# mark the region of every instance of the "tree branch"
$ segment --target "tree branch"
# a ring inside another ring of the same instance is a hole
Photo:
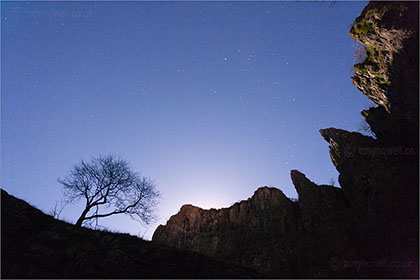
[[[141,195],[138,200],[133,204],[129,205],[125,208],[121,210],[115,211],[105,214],[99,214],[88,217],[85,217],[85,220],[96,218],[98,218],[110,216],[116,214],[120,214],[125,213],[131,208],[135,207],[140,202],[143,197]]]

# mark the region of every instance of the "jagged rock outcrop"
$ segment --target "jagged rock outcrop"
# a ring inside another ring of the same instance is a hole
[[[280,189],[264,187],[258,189],[249,200],[239,202],[228,208],[206,210],[190,205],[183,205],[178,214],[171,217],[166,226],[159,226],[152,237],[154,241],[162,242],[178,248],[187,248],[193,251],[200,252],[239,264],[256,267],[262,271],[273,270],[283,270],[288,268],[273,267],[274,262],[262,262],[260,256],[263,251],[275,250],[278,259],[285,255],[281,252],[287,249],[282,246],[289,237],[297,232],[296,208],[295,203],[286,197]]]
[[[330,271],[330,259],[339,253],[348,255],[353,253],[342,250],[336,251],[337,243],[344,244],[350,242],[344,232],[345,227],[352,219],[349,215],[349,204],[341,189],[332,186],[324,185],[319,186],[312,182],[297,170],[292,170],[291,176],[299,195],[299,201],[293,201],[286,197],[280,189],[264,187],[258,189],[250,199],[239,202],[228,208],[204,210],[198,207],[187,205],[182,206],[178,214],[171,217],[165,226],[159,226],[153,236],[153,241],[201,253],[231,262],[254,268],[264,273],[266,277],[310,277],[314,275],[322,277],[338,277],[337,271]],[[321,253],[315,248],[322,248]]]
[[[388,266],[383,269],[389,276],[402,277],[409,275],[410,270],[418,276],[418,245],[419,161],[418,137],[419,133],[418,44],[418,2],[370,2],[355,22],[349,33],[359,42],[367,47],[367,56],[364,62],[355,65],[355,72],[352,78],[354,85],[377,106],[361,112],[377,139],[333,128],[320,130],[321,134],[330,144],[330,156],[339,173],[339,182],[344,193],[351,203],[352,215],[357,218],[353,243],[359,246],[365,251],[359,255],[370,260],[386,259],[391,260],[408,259],[416,263],[409,268],[393,267]]]
[[[419,132],[418,85],[418,2],[370,2],[355,21],[350,31],[355,40],[366,46],[366,60],[356,65],[352,79],[355,86],[378,106],[361,112],[376,138],[335,128],[320,129],[321,136],[330,144],[330,156],[339,174],[340,188],[324,185],[317,186],[298,171],[292,170],[291,177],[299,196],[299,201],[290,201],[280,190],[269,188],[258,189],[252,197],[229,208],[205,210],[190,205],[182,207],[179,213],[171,217],[166,226],[159,226],[153,237],[155,241],[179,248],[187,249],[258,269],[269,277],[319,277],[418,278],[419,274],[419,171],[418,136]]]
[[[361,112],[379,139],[389,142],[400,143],[408,142],[412,145],[418,144],[419,110],[418,104],[419,100],[419,79],[418,75],[419,61],[418,44],[419,40],[418,33],[418,2],[372,2],[364,9],[351,28],[350,33],[356,41],[364,45],[367,49],[367,57],[365,61],[354,66],[355,73],[352,79],[355,86],[365,95],[379,107]]]
[[[54,218],[45,214],[21,200],[16,198],[1,189],[1,278],[40,278],[44,279],[51,278],[79,278],[83,279],[94,278],[129,279],[144,278],[261,278],[260,274],[253,270],[215,260],[196,253],[180,250],[157,244],[126,234],[122,234],[77,227]]]
[[[300,213],[300,217],[303,228],[312,229],[318,225],[332,222],[334,224],[334,218],[338,216],[341,213],[345,213],[349,207],[349,203],[341,189],[326,185],[321,185],[319,186],[312,182],[302,173],[296,170],[291,170],[291,178],[299,196],[298,202]],[[321,201],[323,205],[319,205]]]

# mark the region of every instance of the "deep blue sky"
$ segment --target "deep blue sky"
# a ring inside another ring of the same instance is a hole
[[[367,2],[310,3],[306,2],[177,2],[173,3],[163,2],[26,2],[1,2],[1,29],[1,102],[1,153],[2,188],[48,213],[63,195],[56,178],[65,176],[73,164],[99,154],[115,153],[129,161],[134,169],[153,178],[163,196],[159,209],[160,221],[146,230],[125,216],[103,219],[102,224],[114,230],[144,235],[149,238],[158,224],[163,223],[184,204],[189,203],[206,208],[228,207],[235,202],[250,197],[259,186],[277,186],[289,197],[297,197],[289,175],[291,169],[298,169],[316,183],[329,183],[332,177],[337,183],[337,173],[329,158],[328,146],[317,130],[331,126],[355,131],[362,118],[358,112],[369,102],[352,84],[350,80],[355,42],[347,32]],[[81,210],[81,204],[65,208],[63,218],[74,223]]]

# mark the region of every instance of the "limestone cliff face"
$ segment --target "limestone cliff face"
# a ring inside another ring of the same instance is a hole
[[[352,231],[354,235],[353,243],[366,250],[359,255],[366,259],[410,259],[417,264],[405,269],[385,269],[389,275],[400,277],[405,273],[409,274],[410,268],[418,277],[418,260],[419,162],[419,154],[418,137],[419,133],[418,44],[418,2],[371,2],[355,21],[350,33],[356,40],[367,47],[367,56],[364,62],[355,65],[355,72],[352,78],[354,85],[377,106],[360,112],[376,135],[376,139],[334,128],[322,129],[321,134],[330,144],[330,156],[339,173],[340,186],[351,204],[351,214],[357,219]]]
[[[279,189],[263,187],[257,190],[251,198],[224,209],[205,210],[189,205],[183,206],[178,214],[171,217],[166,226],[159,226],[152,240],[169,245],[198,252],[228,261],[255,268],[269,277],[359,277],[395,277],[402,278],[419,276],[418,256],[419,240],[419,174],[418,137],[419,131],[418,94],[418,2],[370,2],[355,21],[350,31],[355,40],[366,46],[367,57],[365,61],[356,65],[352,79],[355,86],[378,106],[360,112],[376,136],[372,137],[335,128],[320,129],[321,136],[330,144],[330,157],[339,173],[340,188],[315,184],[298,171],[291,171],[291,177],[299,196],[298,201],[290,201]]]
[[[324,185],[319,186],[312,182],[297,170],[292,170],[291,176],[299,195],[299,201],[293,201],[286,197],[279,188],[260,187],[249,200],[239,202],[228,208],[206,210],[190,205],[183,205],[178,214],[171,217],[165,226],[158,226],[152,240],[175,247],[187,249],[230,262],[254,268],[263,273],[268,277],[310,277],[314,275],[324,277],[329,269],[329,261],[336,242],[343,244],[349,241],[341,229],[352,219],[348,214],[349,204],[341,189],[332,186]],[[318,255],[315,249],[320,247],[325,254]],[[335,271],[328,276],[339,276]]]
[[[281,258],[285,254],[281,253],[289,235],[297,232],[296,203],[287,198],[280,189],[264,187],[257,190],[252,197],[245,201],[239,202],[228,208],[206,210],[190,205],[183,205],[178,214],[171,217],[165,226],[159,226],[153,236],[153,240],[171,245],[178,248],[183,248],[213,256],[239,264],[256,267],[263,271],[275,269],[274,262],[265,262],[261,260],[261,251],[275,250],[277,258]],[[260,250],[257,248],[265,248]]]
[[[350,33],[356,41],[364,45],[367,49],[367,57],[365,61],[354,66],[355,73],[351,80],[359,90],[379,107],[361,112],[379,139],[387,138],[388,142],[393,139],[398,138],[395,142],[410,141],[418,143],[418,132],[419,110],[418,106],[419,98],[419,87],[418,70],[419,66],[418,45],[418,2],[371,2],[362,12],[351,28]]]

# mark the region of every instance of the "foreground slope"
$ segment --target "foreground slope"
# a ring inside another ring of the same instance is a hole
[[[370,2],[355,21],[349,34],[366,47],[366,59],[355,66],[353,84],[377,106],[361,112],[376,138],[335,128],[321,129],[320,134],[329,143],[330,156],[339,174],[340,188],[313,183],[297,170],[291,171],[291,177],[299,196],[298,201],[291,201],[278,189],[261,188],[256,191],[253,197],[226,209],[216,210],[204,210],[191,206],[185,206],[163,226],[158,227],[153,236],[153,240],[168,245],[197,252],[254,268],[273,277],[298,278],[336,277],[375,278],[419,278],[419,109],[418,2]]]
[[[119,234],[82,228],[57,220],[43,213],[22,200],[16,198],[1,189],[1,278],[247,278],[260,276],[252,270],[226,264],[198,254],[175,249],[145,241],[127,234]]]

